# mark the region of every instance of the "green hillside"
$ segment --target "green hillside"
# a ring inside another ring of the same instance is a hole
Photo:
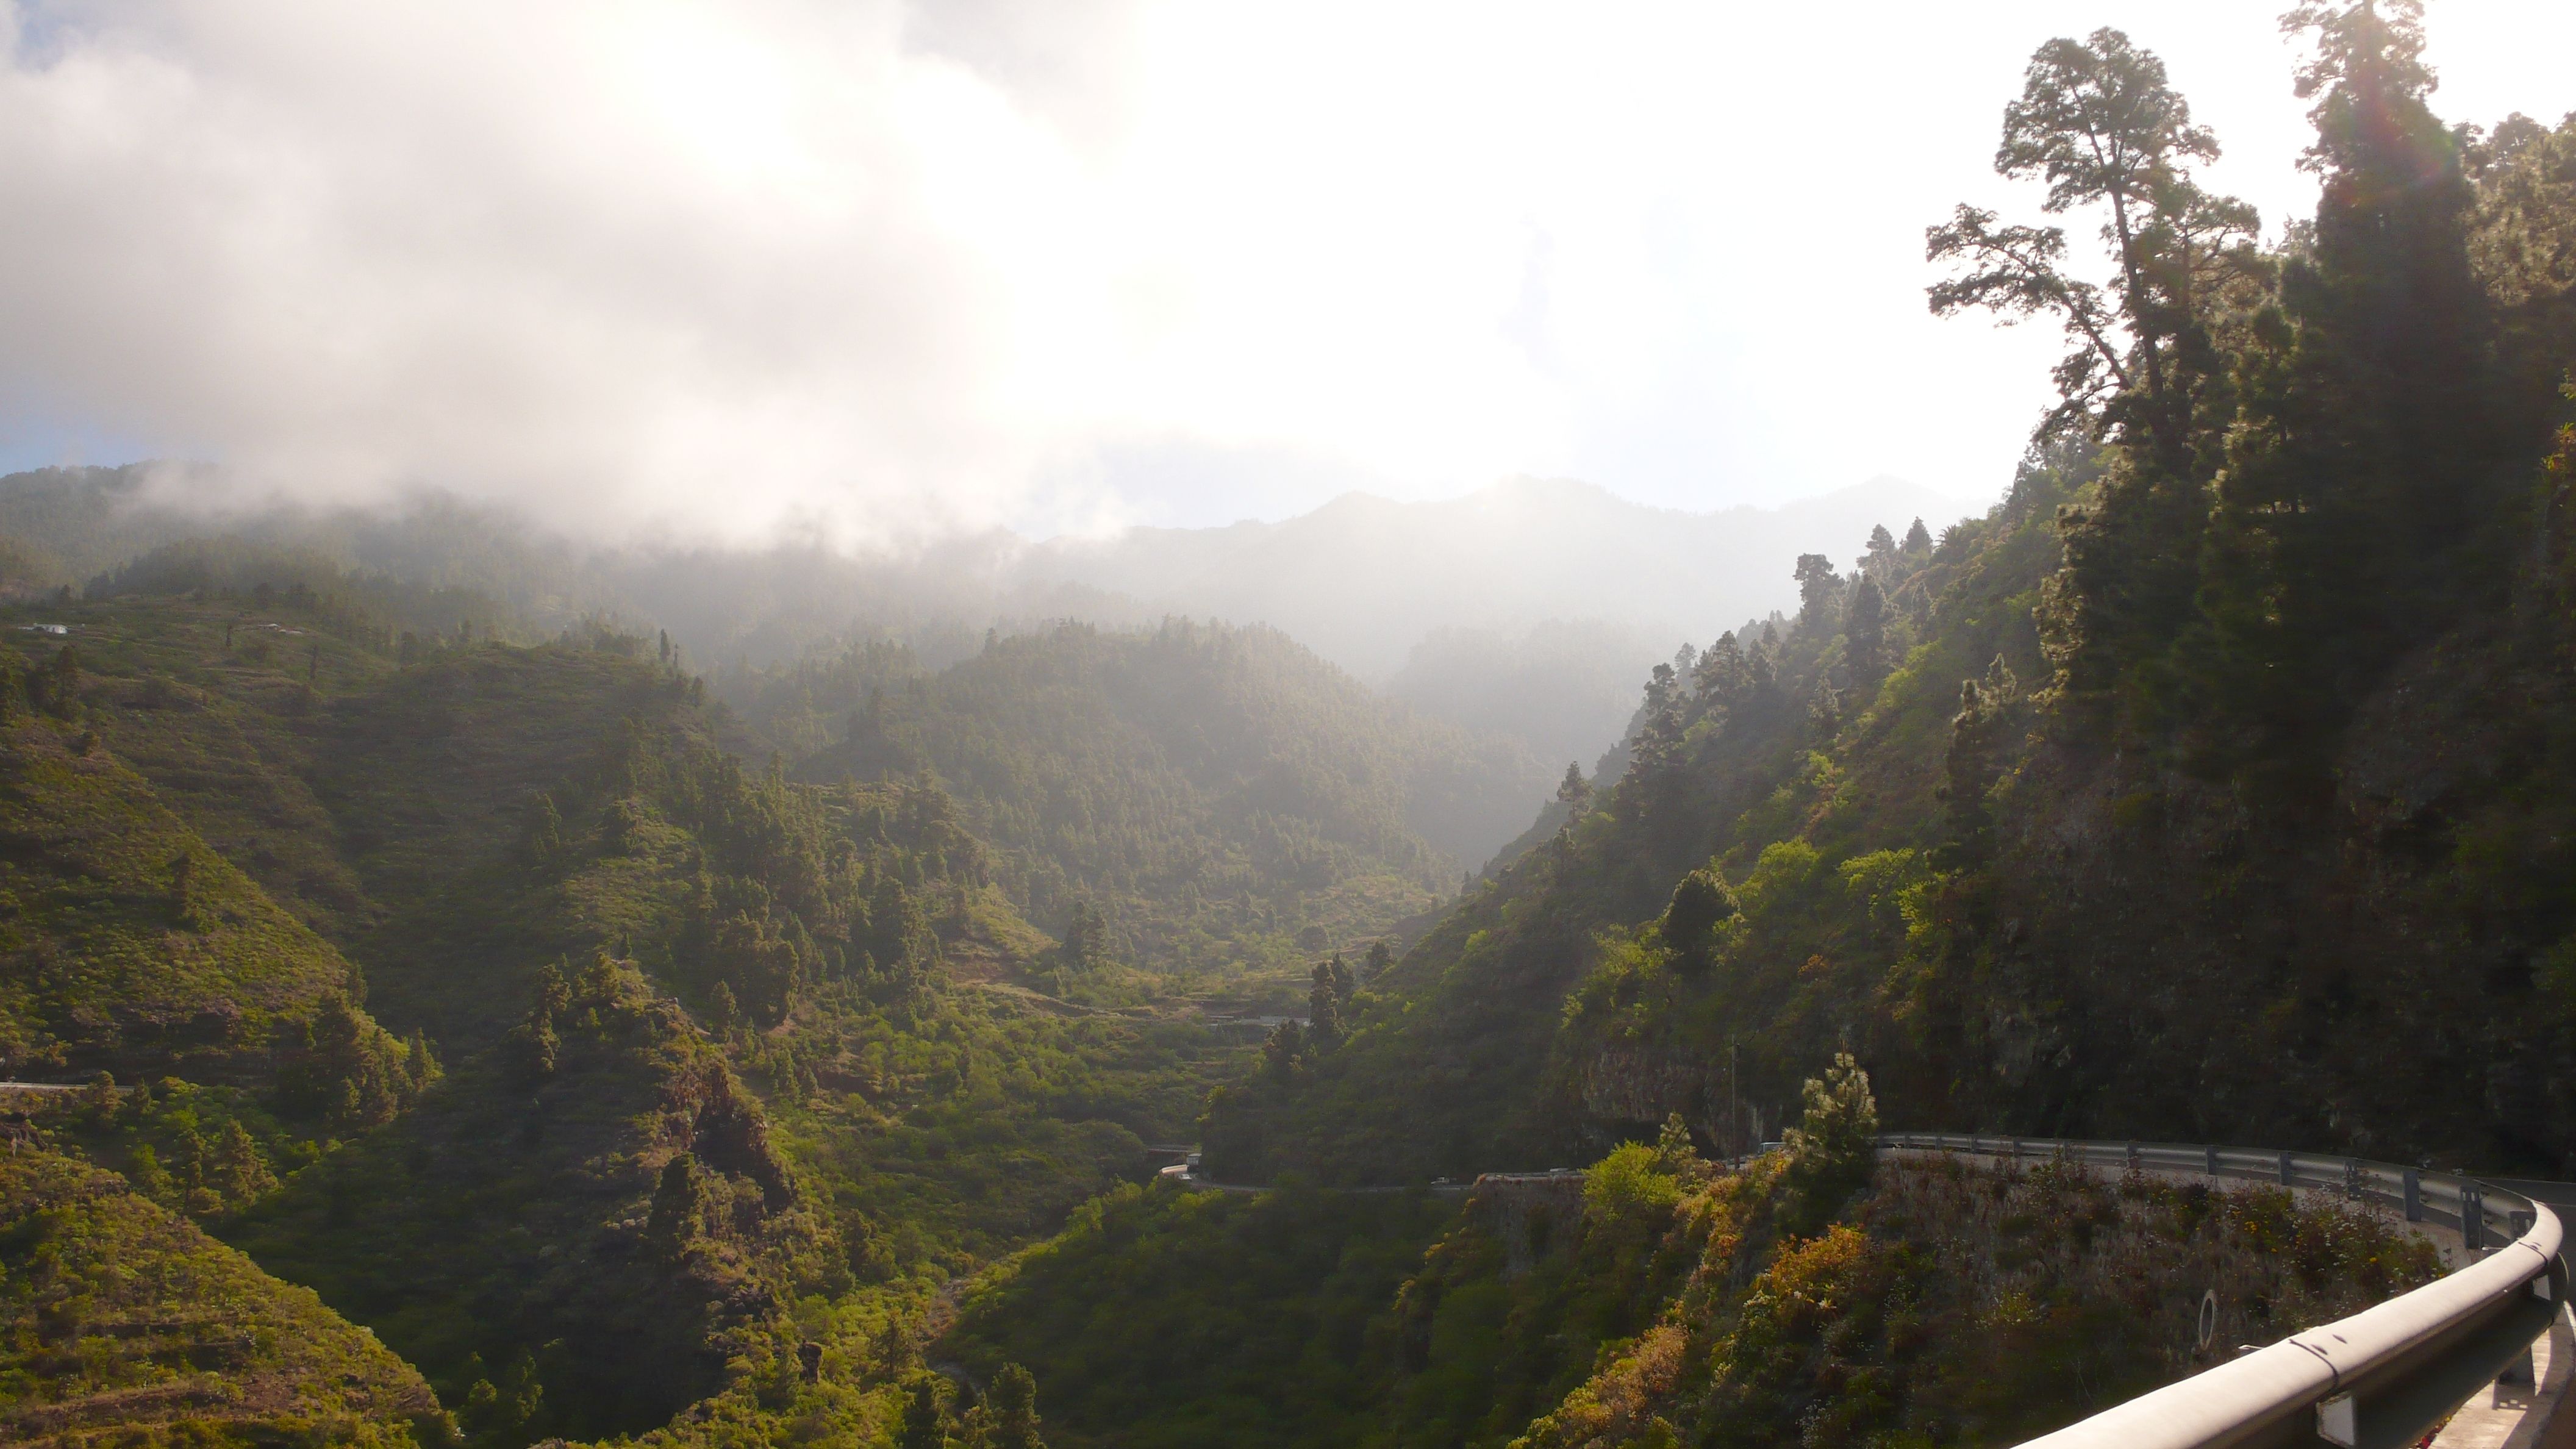
[[[309,1289],[283,1284],[187,1222],[135,1194],[115,1175],[46,1151],[18,1151],[0,1157],[0,1408],[0,1438],[17,1445],[92,1447],[347,1445],[403,1449],[445,1441],[445,1419],[420,1376],[370,1336],[321,1305]]]
[[[348,961],[194,830],[147,781],[115,756],[104,731],[120,681],[83,670],[74,644],[64,644],[34,667],[0,682],[0,827],[12,844],[0,861],[6,912],[0,939],[11,965],[0,985],[0,1054],[21,1078],[104,1072],[130,1079],[166,1076],[257,1091],[269,1109],[315,1133],[383,1121],[419,1091],[425,1075],[412,1053],[354,1005],[362,984]]]
[[[1326,947],[1355,947],[1450,896],[1462,867],[1477,865],[1524,826],[1554,777],[1520,747],[1418,717],[1379,698],[1274,630],[1176,622],[1129,634],[1076,625],[990,642],[982,653],[935,675],[906,674],[901,657],[878,647],[833,670],[784,675],[772,687],[799,710],[847,709],[841,740],[800,761],[796,774],[811,780],[905,778],[927,769],[960,801],[970,826],[995,847],[995,876],[1036,922],[1061,929],[1079,906],[1104,912],[1118,955],[1165,970],[1301,972]],[[753,702],[753,718],[791,732],[792,718]]]
[[[1143,1143],[1184,1138],[1204,1096],[1246,1060],[1153,977],[1059,945],[1021,920],[950,798],[919,783],[805,785],[738,761],[725,718],[642,640],[595,630],[537,647],[402,639],[344,598],[275,584],[23,604],[10,621],[61,625],[32,635],[8,730],[14,916],[32,971],[10,1005],[23,1061],[59,1076],[103,1064],[128,1079],[180,1072],[145,1089],[31,1099],[60,1143],[113,1167],[373,1332],[425,1372],[477,1446],[809,1417],[864,1426],[897,1402],[938,1283],[1055,1230],[1083,1200],[1150,1173]],[[205,1002],[232,1003],[221,1052],[168,1028],[206,1018]],[[378,1070],[335,1092],[317,1066],[354,1061]],[[831,1372],[799,1379],[805,1342],[827,1345]],[[400,1043],[373,1026],[369,1010],[414,1036]]]

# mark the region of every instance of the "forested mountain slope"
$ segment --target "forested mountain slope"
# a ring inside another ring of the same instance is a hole
[[[1516,744],[1425,719],[1380,699],[1275,630],[1173,622],[1132,634],[1069,624],[1040,635],[993,639],[979,655],[932,676],[898,674],[881,651],[814,680],[784,675],[771,687],[809,702],[817,684],[851,702],[842,740],[799,761],[795,774],[813,780],[904,778],[926,769],[957,797],[973,830],[995,846],[995,876],[1038,922],[1061,928],[1079,907],[1105,914],[1116,954],[1159,967],[1225,971],[1256,965],[1302,971],[1300,952],[1358,944],[1448,897],[1460,876],[1521,829],[1554,775]]]
[[[9,1017],[23,1060],[57,1074],[92,1065],[166,1077],[145,1088],[30,1097],[59,1145],[126,1176],[138,1202],[185,1214],[366,1327],[425,1373],[472,1443],[506,1449],[552,1433],[585,1437],[819,1416],[846,1429],[883,1419],[916,1368],[911,1342],[943,1278],[1050,1231],[1083,1199],[1150,1171],[1142,1144],[1182,1136],[1205,1094],[1244,1058],[1147,977],[1055,943],[1020,920],[949,797],[920,783],[800,785],[733,755],[734,725],[645,640],[596,630],[535,648],[402,637],[342,597],[260,581],[19,605],[8,620],[28,659],[7,693],[17,948],[48,966]],[[198,1025],[216,995],[234,1052],[180,1052]],[[1116,1011],[1063,1000],[1045,989],[1119,999]]]
[[[1780,638],[1726,639],[1680,674],[1657,670],[1627,777],[1428,935],[1326,1041],[1284,1032],[1261,1079],[1214,1104],[1207,1149],[1224,1174],[1306,1170],[1378,1181],[1565,1160],[1678,1111],[1717,1142],[1745,1142],[1777,1122],[1794,1082],[1840,1045],[1872,1063],[1895,1121],[1994,1130],[2334,1144],[2388,1155],[2576,1169],[2576,1080],[2564,1073],[2576,913],[2562,890],[2575,790],[2566,498],[2576,457],[2556,392],[2576,354],[2576,119],[2553,131],[2517,117],[2487,135],[2438,123],[2411,21],[2388,7],[2312,14],[2323,205],[2286,251],[2257,250],[2244,209],[2189,185],[2189,165],[2209,151],[2153,61],[2112,31],[2041,54],[2000,164],[2106,206],[2115,182],[2085,168],[2083,137],[2045,129],[2059,91],[2115,87],[2156,118],[2138,153],[2164,189],[2126,189],[2135,239],[2118,287],[2069,291],[2035,233],[1965,210],[1931,237],[1958,277],[1934,289],[1936,308],[2015,307],[2033,295],[2098,299],[2106,315],[2070,317],[2069,396],[1999,508],[1924,545],[1875,534],[1854,576],[1802,561],[1805,607]]]

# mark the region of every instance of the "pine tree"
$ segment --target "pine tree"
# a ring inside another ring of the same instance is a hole
[[[1948,840],[1941,855],[1954,866],[1982,865],[1991,851],[1992,820],[1985,798],[1999,775],[2020,700],[2019,683],[1999,654],[1990,666],[1985,681],[1967,680],[1961,684],[1961,706],[1952,723],[1952,738],[1944,759],[1945,781],[1939,792],[1946,804]]]
[[[1868,1077],[1849,1053],[1838,1053],[1822,1079],[1808,1078],[1802,1090],[1803,1120],[1784,1134],[1782,1154],[1788,1159],[1783,1179],[1787,1194],[1782,1217],[1791,1230],[1811,1233],[1825,1225],[1842,1202],[1869,1181],[1874,1164],[1879,1117]]]
[[[983,1407],[986,1417],[978,1449],[1044,1449],[1036,1406],[1036,1381],[1027,1369],[1015,1363],[1006,1363],[996,1372]]]
[[[561,1042],[551,1016],[538,1009],[511,1031],[505,1043],[507,1058],[512,1074],[520,1086],[530,1086],[552,1077],[558,1069]]]
[[[2117,30],[2103,28],[2083,41],[2056,38],[2033,53],[2021,97],[2007,106],[1996,168],[2003,176],[2047,182],[2046,213],[2097,209],[2106,217],[2109,281],[2099,284],[2068,271],[2063,228],[1997,224],[1995,214],[1964,205],[1927,235],[1927,259],[1954,263],[1959,273],[1929,290],[1936,316],[1981,307],[2005,319],[2044,314],[2060,321],[2073,348],[2055,372],[2061,401],[2034,436],[2033,449],[2090,452],[2107,437],[2114,453],[2097,491],[2063,518],[2068,564],[2052,583],[2043,620],[2070,706],[2098,722],[2151,711],[2160,703],[2151,677],[2132,690],[2142,663],[2169,650],[2191,622],[2208,520],[2208,482],[2219,465],[2234,386],[2211,326],[2228,299],[2247,296],[2267,270],[2253,243],[2259,220],[2249,206],[2199,189],[2191,169],[2217,158],[2220,148],[2169,82],[2162,62]]]
[[[645,1233],[646,1243],[663,1259],[676,1259],[705,1234],[708,1191],[699,1164],[689,1152],[675,1153],[662,1168],[648,1215]]]
[[[1643,723],[1631,744],[1630,765],[1613,798],[1617,805],[1632,818],[1669,817],[1676,802],[1683,769],[1684,711],[1674,672],[1669,664],[1655,664],[1645,690]]]
[[[228,1122],[216,1145],[213,1155],[212,1184],[231,1207],[237,1208],[254,1201],[276,1187],[277,1179],[243,1124],[237,1119]]]
[[[1659,924],[1659,937],[1686,969],[1705,970],[1710,963],[1711,932],[1722,922],[1735,916],[1739,908],[1731,891],[1713,867],[1703,867],[1687,873],[1675,887]]]
[[[46,666],[30,678],[32,702],[38,709],[62,719],[72,719],[78,714],[78,694],[81,671],[74,646],[65,645]]]
[[[946,1405],[947,1381],[939,1375],[925,1373],[916,1377],[910,1387],[896,1440],[897,1449],[946,1449],[948,1416]]]
[[[1658,1169],[1668,1174],[1686,1179],[1697,1177],[1703,1164],[1689,1127],[1679,1112],[1669,1114],[1659,1130],[1656,1151]]]
[[[154,1150],[149,1144],[139,1144],[134,1148],[125,1175],[137,1193],[154,1202],[166,1206],[176,1206],[175,1185],[168,1171],[162,1167]]]
[[[1569,825],[1584,813],[1593,793],[1592,786],[1584,777],[1579,762],[1571,761],[1554,797],[1568,809]]]
[[[512,1437],[532,1435],[544,1413],[544,1392],[538,1369],[531,1352],[523,1348],[498,1385],[497,1396],[503,1424],[502,1435]]]
[[[1883,524],[1875,524],[1865,544],[1865,551],[1857,566],[1865,576],[1874,577],[1892,572],[1899,551],[1895,538]]]
[[[1350,1015],[1358,984],[1358,977],[1338,950],[1326,964],[1332,990],[1342,1016],[1347,1020]]]
[[[1339,1046],[1343,1038],[1342,1003],[1333,974],[1332,964],[1319,964],[1313,968],[1309,997],[1309,1023],[1304,1037],[1314,1055],[1328,1054]]]
[[[2211,698],[2243,734],[2242,748],[2315,774],[2323,762],[2296,759],[2410,642],[2504,585],[2506,448],[2520,441],[2497,418],[2493,320],[2468,258],[2467,229],[2472,197],[2458,138],[2428,107],[2433,85],[2416,0],[2352,4],[2303,3],[2283,18],[2284,30],[2314,35],[2315,53],[2297,77],[2318,136],[2301,163],[2323,182],[2311,246],[2284,266],[2278,308],[2258,320],[2242,371],[2244,400],[2222,480],[2208,590],[2215,629]]]
[[[546,792],[539,792],[532,798],[523,846],[531,862],[543,866],[555,864],[564,853],[563,821],[552,795]]]
[[[407,1044],[405,1064],[405,1075],[415,1095],[436,1083],[444,1074],[421,1029],[415,1027]]]
[[[1723,634],[1701,657],[1694,673],[1695,703],[1700,713],[1720,712],[1731,714],[1743,703],[1748,686],[1747,659],[1732,631]]]
[[[1796,560],[1792,575],[1799,587],[1801,603],[1799,621],[1803,627],[1820,630],[1828,623],[1834,602],[1841,592],[1842,582],[1828,557],[1820,554],[1802,554]]]
[[[171,861],[171,913],[174,923],[188,930],[202,930],[205,924],[200,909],[200,889],[193,852],[183,851]]]
[[[1864,575],[1854,588],[1845,615],[1846,660],[1852,685],[1866,694],[1874,691],[1886,673],[1886,598],[1874,578]]]
[[[1106,964],[1108,959],[1106,918],[1087,901],[1078,901],[1074,906],[1057,954],[1060,962],[1068,969],[1087,972]]]
[[[1918,516],[1912,522],[1903,542],[1904,551],[1909,555],[1928,555],[1933,547],[1933,541],[1922,518]]]
[[[1307,1049],[1304,1029],[1295,1019],[1280,1022],[1269,1034],[1263,1045],[1265,1069],[1275,1078],[1284,1080],[1295,1075],[1305,1062]]]
[[[575,1000],[595,1006],[612,1005],[618,997],[619,963],[606,946],[594,948],[590,961],[584,966],[576,986]]]
[[[569,1011],[573,1001],[573,993],[561,960],[554,961],[539,968],[533,990],[532,1011],[550,1018],[559,1017]]]
[[[208,1145],[201,1133],[191,1130],[182,1137],[180,1169],[176,1175],[176,1185],[183,1210],[194,1216],[207,1216],[221,1211],[223,1203],[214,1186]]]

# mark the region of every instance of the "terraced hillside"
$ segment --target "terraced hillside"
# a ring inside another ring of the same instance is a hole
[[[309,1289],[280,1282],[194,1225],[135,1193],[115,1174],[52,1152],[25,1149],[0,1156],[0,1412],[0,1440],[32,1446],[247,1446],[329,1444],[394,1449],[446,1441],[452,1429],[421,1376],[369,1334],[323,1306]]]

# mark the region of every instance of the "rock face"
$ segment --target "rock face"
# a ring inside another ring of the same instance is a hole
[[[1579,1095],[1583,1111],[1601,1124],[1658,1124],[1676,1112],[1693,1121],[1710,1120],[1712,1094],[1723,1094],[1723,1068],[1713,1075],[1696,1054],[1676,1055],[1642,1044],[1621,1043],[1602,1048],[1589,1059],[1580,1076]]]
[[[1544,1174],[1493,1174],[1479,1179],[1469,1200],[1468,1211],[1503,1251],[1505,1277],[1520,1277],[1579,1225],[1583,1203],[1583,1177],[1577,1172]]]

